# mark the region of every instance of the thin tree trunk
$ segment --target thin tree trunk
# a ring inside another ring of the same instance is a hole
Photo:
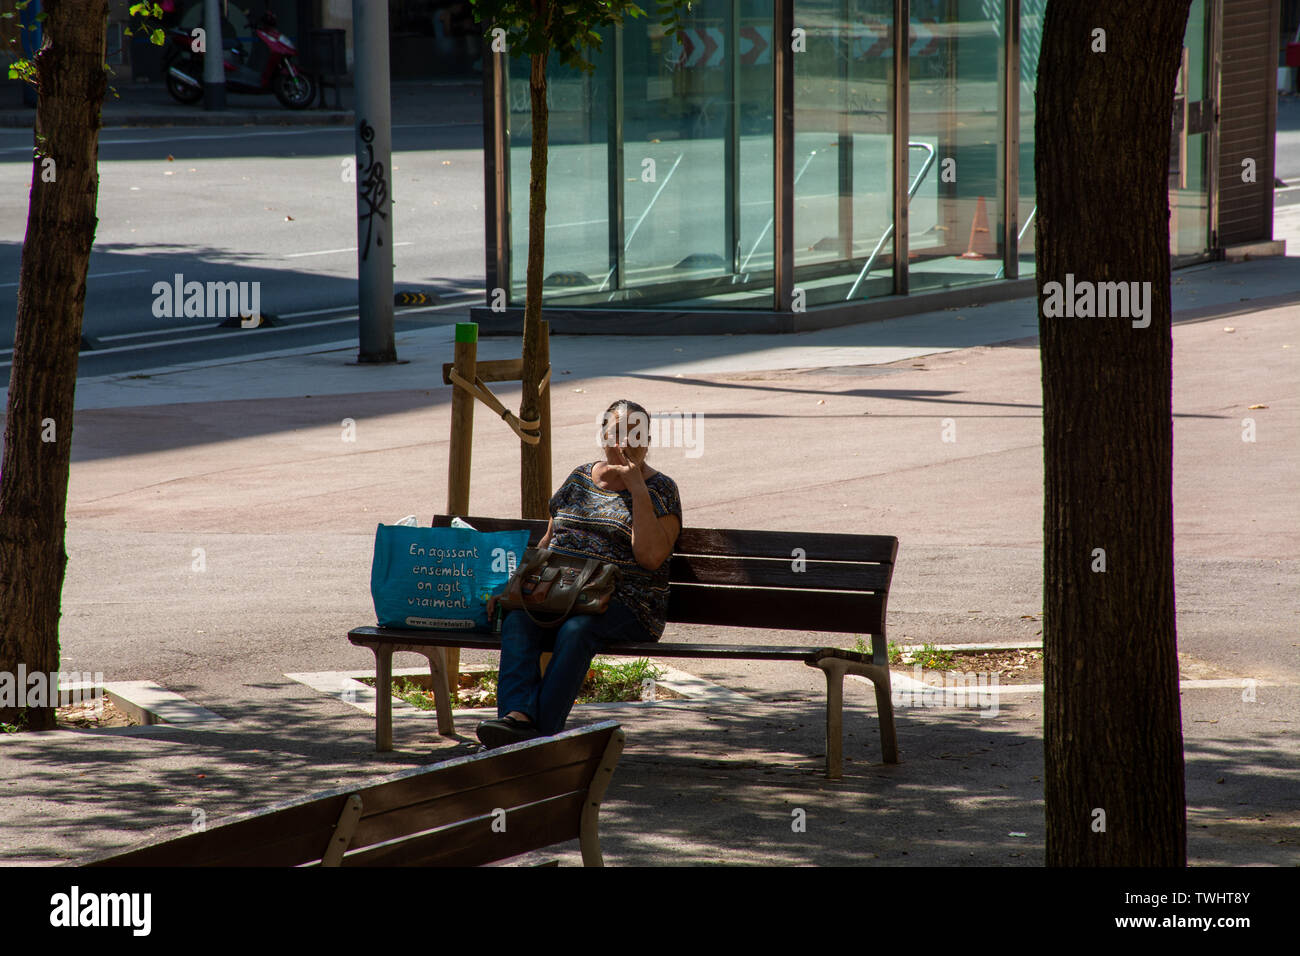
[[[36,146],[27,230],[21,263],[15,340],[0,479],[0,671],[57,671],[59,661],[58,627],[66,558],[64,536],[75,388],[88,262],[96,227],[98,129],[106,84],[104,58],[107,0],[46,0],[43,47],[35,57],[39,89],[35,134]],[[54,706],[27,710],[26,727],[39,730],[54,727]],[[19,721],[20,708],[0,706],[0,722]]]
[[[1035,157],[1038,208],[1037,257],[1044,421],[1044,570],[1046,858],[1048,865],[1184,866],[1186,862],[1184,769],[1176,650],[1172,511],[1171,326],[1168,179],[1173,93],[1190,0],[1099,0],[1081,5],[1052,0],[1046,10],[1038,78]],[[1149,327],[1134,327],[1138,317],[1050,317],[1047,283],[1067,284],[1086,282],[1150,283]],[[1105,30],[1105,52],[1095,51],[1098,29]]]
[[[520,418],[526,421],[538,419],[539,407],[537,387],[545,371],[540,360],[541,339],[542,283],[544,278],[548,125],[546,53],[531,54],[530,85],[532,122],[529,209],[529,242],[526,272],[526,292],[522,352],[523,367]],[[544,487],[543,468],[538,446],[521,441],[521,515],[525,518],[548,518],[547,502],[552,489]]]

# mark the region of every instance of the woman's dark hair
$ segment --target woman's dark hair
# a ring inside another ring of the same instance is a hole
[[[622,419],[622,429],[625,433],[630,428],[635,429],[635,425],[629,423],[638,415],[643,437],[648,441],[648,434],[651,416],[643,406],[629,400],[621,399],[614,402],[606,409],[602,417],[601,430],[604,435],[612,419],[621,415]]]

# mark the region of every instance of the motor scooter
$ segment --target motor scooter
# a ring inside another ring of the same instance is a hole
[[[310,105],[316,94],[316,85],[312,78],[295,66],[296,48],[290,39],[279,31],[275,16],[267,10],[253,29],[257,44],[251,57],[237,38],[223,36],[221,44],[227,92],[242,94],[273,93],[285,108],[302,109]],[[178,101],[188,106],[203,100],[204,54],[194,50],[195,39],[187,29],[178,27],[167,31],[168,46],[163,58],[163,69],[168,92]]]

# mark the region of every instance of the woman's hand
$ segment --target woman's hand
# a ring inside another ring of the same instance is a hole
[[[606,464],[606,474],[621,477],[632,498],[632,551],[637,564],[648,570],[656,570],[670,557],[681,525],[675,515],[657,516],[639,464],[632,464],[620,448],[614,447],[614,454],[619,464]]]
[[[622,448],[615,446],[611,446],[617,463],[605,462],[605,476],[612,476],[621,481],[629,490],[637,483],[644,485],[644,481],[639,464],[633,464],[624,453]]]

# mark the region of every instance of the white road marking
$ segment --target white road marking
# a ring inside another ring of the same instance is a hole
[[[115,352],[146,349],[168,345],[229,338],[229,333],[215,333],[158,341],[103,349],[89,350],[83,354],[100,355]],[[437,305],[396,308],[393,314],[397,317],[460,308],[471,304],[484,290],[472,290],[465,298]],[[91,337],[101,341],[110,341],[189,330],[198,331],[204,327],[192,326],[175,326],[162,329]],[[282,331],[355,321],[360,317],[355,312],[337,318],[309,323],[296,323],[290,326],[278,327],[268,326],[267,331]],[[334,307],[290,313],[276,313],[277,318],[290,318],[344,312],[350,312],[350,307]],[[0,355],[12,355],[13,349],[0,349]],[[11,366],[12,361],[0,362],[0,368]],[[244,356],[241,360],[252,360],[255,356]],[[224,363],[228,358],[215,360]]]
[[[150,270],[140,269],[128,270],[112,272],[88,274],[87,280],[91,279],[144,273]],[[19,282],[8,283],[0,284],[0,288],[18,287]]]
[[[322,255],[357,252],[357,247],[342,248],[308,252],[304,252],[284,255],[282,258],[289,259]],[[393,243],[393,247],[408,246],[415,244],[409,241]]]
[[[102,355],[127,351],[137,351],[171,345],[184,344],[221,339],[231,340],[231,333],[224,333],[201,335],[151,342],[87,351],[84,355]],[[281,327],[270,327],[256,331],[262,334],[335,324],[357,320],[357,315],[343,318],[324,320]],[[12,366],[12,361],[0,362],[0,368]]]

